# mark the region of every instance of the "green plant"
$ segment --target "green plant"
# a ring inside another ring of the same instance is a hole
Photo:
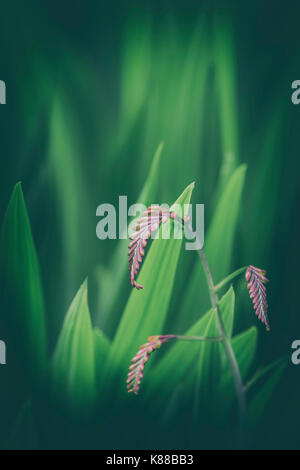
[[[174,287],[175,274],[182,245],[182,238],[163,239],[159,237],[153,241],[138,278],[147,287],[141,292],[135,279],[140,267],[145,239],[156,230],[161,234],[162,225],[170,221],[181,230],[184,224],[192,231],[188,216],[180,217],[185,204],[189,204],[194,185],[189,185],[171,207],[169,211],[161,210],[160,206],[151,207],[140,222],[129,248],[130,278],[133,288],[112,340],[92,324],[88,302],[87,281],[83,283],[70,306],[61,330],[50,366],[46,346],[47,334],[43,308],[36,308],[36,301],[42,302],[42,292],[35,250],[21,186],[17,184],[7,210],[1,234],[2,297],[14,314],[13,323],[7,321],[6,328],[11,331],[17,355],[28,357],[31,396],[44,385],[45,379],[49,382],[50,394],[44,392],[50,403],[73,421],[88,424],[93,434],[94,416],[104,416],[107,408],[121,409],[127,399],[123,392],[124,382],[124,365],[150,331],[162,331],[166,322],[168,307]],[[214,407],[219,408],[218,401],[221,396],[227,397],[218,413],[220,419],[228,414],[233,403],[232,376],[239,404],[241,423],[244,432],[245,395],[255,387],[254,399],[260,395],[260,414],[263,410],[261,403],[268,399],[282,372],[283,362],[275,363],[256,375],[244,386],[254,355],[256,340],[256,328],[251,328],[231,339],[234,313],[234,293],[232,286],[219,301],[218,294],[231,280],[244,271],[258,316],[268,325],[264,301],[264,272],[253,267],[240,268],[215,286],[203,250],[198,250],[204,266],[211,299],[211,309],[203,315],[183,334],[161,335],[151,336],[134,357],[128,378],[128,390],[137,393],[139,389],[144,367],[151,353],[167,342],[173,343],[173,347],[164,354],[161,360],[149,367],[149,374],[142,411],[150,416],[159,413],[164,424],[171,421],[191,392],[195,394],[195,423],[203,402],[207,404],[207,398],[203,394],[218,371],[219,388],[212,396]],[[19,239],[24,240],[22,251],[15,260],[13,248]],[[22,303],[30,313],[23,318],[18,317]],[[30,407],[30,426],[35,428],[34,407]],[[262,393],[265,373],[267,377],[268,393]],[[170,405],[166,410],[168,399],[178,389],[180,393],[172,398]],[[23,425],[21,412],[17,426],[20,434]],[[15,328],[25,333],[20,343]],[[37,447],[38,431],[35,429],[33,446]],[[26,286],[19,282],[19,272],[26,281]],[[14,430],[9,440],[9,446],[13,448]],[[259,281],[259,293],[252,287]],[[38,363],[44,357],[42,372]],[[36,285],[34,291],[24,287]],[[257,406],[250,402],[249,409]],[[39,292],[38,299],[34,296],[34,292]],[[142,231],[148,236],[140,236]],[[165,381],[166,373],[170,378]],[[39,355],[40,348],[44,356]]]
[[[132,360],[132,364],[129,368],[127,383],[128,391],[137,394],[139,390],[145,364],[149,358],[150,354],[165,342],[174,339],[182,339],[190,341],[220,341],[224,347],[224,351],[228,361],[234,382],[239,408],[241,441],[244,442],[246,411],[246,405],[245,390],[238,364],[230,339],[227,334],[222,318],[217,291],[235,277],[245,271],[249,290],[257,316],[266,326],[269,331],[267,312],[266,290],[264,284],[267,280],[265,276],[266,271],[250,266],[246,268],[241,268],[228,276],[215,287],[212,275],[203,249],[199,248],[198,253],[203,264],[212,308],[216,312],[220,338],[198,337],[182,336],[174,334],[150,336],[146,344],[142,345]],[[130,274],[130,284],[138,290],[144,287],[135,281],[147,242],[153,233],[157,232],[160,225],[172,219],[178,224],[185,227],[190,235],[194,236],[200,247],[201,244],[197,234],[191,227],[188,216],[181,218],[174,212],[159,206],[149,206],[142,218],[138,219],[135,231],[131,236],[132,240],[129,245],[128,257]]]
[[[9,447],[72,448],[237,448],[237,402],[233,379],[221,342],[171,340],[148,359],[139,395],[127,394],[125,386],[127,366],[141,344],[154,332],[218,338],[217,314],[211,307],[203,264],[179,242],[154,240],[137,280],[143,291],[129,288],[125,240],[99,241],[95,235],[95,208],[104,201],[117,205],[118,195],[126,194],[129,202],[173,202],[190,181],[196,181],[192,202],[205,204],[205,253],[216,286],[237,267],[250,263],[267,268],[272,277],[267,289],[272,332],[267,335],[250,313],[252,305],[242,276],[217,290],[223,322],[233,347],[246,392],[248,443],[252,448],[298,448],[299,385],[296,368],[290,367],[278,383],[286,361],[272,361],[289,352],[290,340],[300,328],[296,272],[298,247],[299,145],[298,112],[289,99],[290,76],[299,68],[295,37],[297,17],[294,9],[269,8],[261,29],[257,20],[265,11],[258,0],[244,5],[238,2],[169,2],[167,9],[156,2],[127,2],[116,10],[114,3],[82,2],[70,16],[66,1],[60,8],[32,1],[19,3],[17,16],[12,2],[3,2],[2,10],[8,26],[1,29],[1,58],[9,93],[8,105],[1,107],[1,185],[0,218],[1,223],[15,182],[21,180],[27,207],[21,199],[21,187],[10,201],[10,216],[2,226],[0,277],[0,338],[7,344],[7,366],[0,365],[0,445],[12,427]],[[164,149],[151,158],[160,139],[164,139]],[[25,217],[30,220],[31,232],[26,229]],[[75,296],[78,308],[69,309]],[[31,428],[35,428],[38,443],[32,436]],[[281,47],[272,47],[275,40]]]

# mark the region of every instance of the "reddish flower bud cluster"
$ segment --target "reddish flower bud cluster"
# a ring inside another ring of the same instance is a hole
[[[138,224],[135,228],[136,231],[132,234],[130,236],[131,241],[128,247],[129,249],[128,256],[130,276],[130,282],[132,286],[138,289],[142,289],[144,287],[137,283],[135,279],[138,273],[144,254],[144,250],[147,244],[147,241],[153,232],[157,231],[161,222],[164,223],[167,221],[171,214],[168,210],[156,205],[148,207],[147,211],[144,212],[142,217],[137,220]]]
[[[143,376],[144,367],[149,358],[151,353],[157,349],[164,343],[172,339],[176,339],[176,335],[157,335],[155,336],[150,336],[147,343],[141,345],[138,351],[131,361],[132,365],[129,367],[129,371],[127,381],[127,388],[129,393],[132,392],[137,395],[140,387],[141,380]]]
[[[258,317],[265,325],[268,332],[270,329],[267,312],[268,312],[268,306],[266,298],[266,291],[265,284],[269,280],[265,277],[266,271],[255,267],[250,265],[247,269],[245,275],[246,279],[248,283],[247,286],[249,290],[250,296],[252,300],[255,312]]]
[[[129,244],[128,258],[130,275],[130,282],[132,286],[138,289],[143,289],[142,285],[137,283],[136,279],[144,254],[144,250],[152,233],[157,231],[161,223],[165,223],[168,219],[179,220],[182,225],[190,219],[187,215],[182,219],[176,216],[175,212],[170,211],[158,205],[152,205],[147,208],[142,217],[137,220],[137,224],[134,233],[130,235],[131,242]]]

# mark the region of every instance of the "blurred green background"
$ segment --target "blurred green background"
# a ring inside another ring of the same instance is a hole
[[[256,369],[289,354],[292,341],[300,338],[298,298],[298,273],[299,139],[300,108],[291,104],[291,82],[299,78],[298,2],[268,1],[241,2],[179,1],[122,1],[111,4],[92,0],[67,2],[29,0],[2,4],[0,19],[0,77],[7,85],[7,105],[0,106],[1,166],[0,213],[2,221],[15,184],[21,181],[39,262],[47,328],[48,354],[44,360],[49,364],[68,307],[85,278],[89,276],[89,302],[93,325],[102,329],[112,339],[130,291],[129,282],[115,282],[120,258],[115,255],[119,241],[101,241],[96,238],[96,207],[103,202],[118,204],[118,195],[127,195],[129,204],[137,201],[150,171],[153,156],[161,140],[164,145],[151,187],[152,202],[172,203],[190,182],[196,181],[192,202],[205,203],[205,226],[207,230],[222,192],[239,164],[248,164],[232,248],[222,250],[215,262],[230,266],[224,274],[245,264],[266,268],[271,282],[268,287],[271,330],[269,334],[259,327]],[[10,346],[5,318],[11,313],[2,297],[0,339],[7,341],[8,365],[0,368],[0,443],[13,433],[20,447],[30,446],[19,436],[30,435],[40,448],[67,447],[125,448],[146,447],[208,448],[229,447],[223,425],[207,427],[201,438],[188,436],[191,419],[189,408],[178,411],[173,434],[167,430],[156,431],[155,422],[134,414],[134,406],[126,404],[121,412],[113,407],[101,412],[93,426],[74,422],[48,398],[49,387],[37,388],[28,379],[26,357]],[[250,441],[253,448],[299,448],[299,420],[300,367],[289,366],[271,397]],[[182,332],[196,320],[198,313],[183,309],[189,303],[198,304],[202,315],[208,308],[207,297],[197,299],[197,290],[186,300],[198,257],[182,249],[167,317],[167,333]],[[237,283],[235,335],[256,323],[245,287]],[[151,438],[147,439],[133,433],[137,425],[141,429],[149,426]],[[36,336],[45,334],[36,326]],[[126,246],[120,253],[127,259]],[[227,233],[226,220],[223,229]]]

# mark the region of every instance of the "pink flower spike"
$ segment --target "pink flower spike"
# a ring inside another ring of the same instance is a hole
[[[142,285],[137,284],[136,279],[144,253],[144,249],[152,233],[156,232],[159,228],[161,223],[164,224],[171,219],[180,223],[182,227],[190,218],[186,215],[182,220],[174,211],[170,212],[169,210],[158,205],[153,205],[148,207],[146,211],[143,212],[143,216],[137,219],[137,224],[134,229],[135,231],[129,237],[131,241],[128,246],[129,250],[128,253],[128,257],[130,276],[130,284],[137,289],[143,289]]]
[[[170,216],[169,211],[157,205],[148,207],[147,211],[144,212],[144,217],[138,218],[138,225],[136,225],[134,233],[130,235],[131,242],[129,244],[128,258],[130,275],[130,284],[137,289],[142,289],[143,285],[137,284],[136,280],[142,259],[145,253],[144,248],[146,247],[148,238],[150,238],[151,234],[157,231],[161,222],[165,223]]]
[[[141,345],[139,349],[136,354],[131,361],[132,364],[129,367],[129,371],[127,381],[126,379],[128,393],[134,392],[137,395],[139,391],[145,365],[149,358],[152,352],[159,348],[162,344],[168,341],[176,338],[176,335],[155,335],[149,337],[147,343]]]
[[[266,271],[255,267],[250,265],[247,269],[245,275],[250,296],[252,300],[254,309],[257,316],[260,321],[265,324],[267,331],[271,330],[270,329],[268,317],[268,306],[266,298],[266,289],[265,284],[269,280],[265,277]]]

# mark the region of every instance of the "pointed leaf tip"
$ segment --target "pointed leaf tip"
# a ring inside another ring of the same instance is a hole
[[[85,279],[76,294],[67,312],[56,346],[52,364],[52,377],[53,393],[66,408],[75,416],[84,419],[88,417],[93,405],[95,397],[95,385],[96,381],[95,372],[95,367],[94,334],[92,327],[87,295],[87,279]]]
[[[46,366],[47,344],[44,300],[38,259],[26,205],[23,194],[21,182],[17,182],[14,186],[3,221],[0,236],[1,286],[1,299],[4,306],[3,320],[15,344],[16,351],[24,361],[33,381],[40,380],[44,375]]]

